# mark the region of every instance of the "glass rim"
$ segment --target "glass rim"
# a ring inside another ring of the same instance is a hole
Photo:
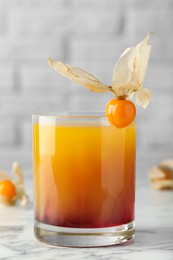
[[[107,115],[106,117],[105,112],[89,112],[84,111],[80,112],[62,112],[58,113],[55,115],[53,115],[53,113],[45,115],[43,114],[32,114],[32,123],[35,124],[53,124],[62,125],[60,124],[67,125],[92,125],[102,125],[109,126],[111,125],[109,121]],[[130,125],[136,124],[135,119]]]
[[[52,112],[49,116],[49,114],[32,114],[32,118],[35,119],[41,118],[54,119],[105,119],[108,117],[105,114],[105,112],[88,112],[82,111],[80,112],[64,112],[58,113],[54,115],[53,114]]]

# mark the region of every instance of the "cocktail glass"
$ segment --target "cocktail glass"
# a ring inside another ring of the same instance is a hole
[[[135,232],[134,225],[135,180],[135,162],[136,140],[136,127],[135,123],[121,129],[115,127],[109,124],[105,116],[98,114],[86,114],[67,115],[51,116],[33,115],[33,161],[34,183],[35,223],[35,235],[38,240],[53,245],[77,247],[92,247],[103,246],[122,243],[132,238]]]

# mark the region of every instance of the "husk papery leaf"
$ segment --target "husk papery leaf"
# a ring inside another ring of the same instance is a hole
[[[16,200],[19,200],[21,205],[26,205],[28,202],[28,197],[26,193],[26,190],[24,184],[24,177],[23,172],[18,163],[16,162],[14,162],[12,167],[13,169],[14,174],[18,177],[18,180],[16,182],[16,192],[17,190]]]
[[[126,97],[139,90],[140,90],[139,94],[137,96],[137,104],[141,106],[146,107],[150,100],[151,96],[148,91],[144,91],[142,92],[141,90],[143,82],[146,72],[151,49],[151,46],[147,44],[150,38],[150,34],[149,32],[144,40],[134,47],[126,49],[120,57],[115,66],[113,73],[113,79],[112,88],[118,97],[123,95]]]
[[[99,93],[110,91],[110,88],[102,83],[96,78],[91,74],[79,68],[70,66],[71,65],[65,64],[63,63],[58,61],[54,61],[52,58],[48,58],[48,65],[53,68],[59,73],[65,77],[66,77],[75,82],[76,82],[81,85],[86,87],[92,91],[97,92],[101,92]]]
[[[139,81],[142,86],[143,84],[143,82],[145,77],[149,59],[151,50],[151,45],[148,45],[149,39],[150,41],[151,33],[148,33],[146,37],[142,42],[137,45],[137,47],[139,51]]]
[[[14,162],[12,166],[13,173],[17,176],[18,180],[17,178],[16,184],[18,185],[19,184],[23,184],[24,180],[23,172],[19,166],[20,165],[16,162]]]
[[[135,100],[136,104],[144,108],[146,108],[148,105],[151,99],[151,93],[149,89],[143,88],[141,88],[135,92]]]
[[[120,88],[124,88],[124,92],[125,91],[127,87],[131,87],[136,86],[137,82],[132,82],[133,70],[133,61],[135,56],[135,52],[133,48],[127,48],[120,57],[115,66],[113,73],[113,80],[112,87],[114,91],[116,91],[117,94]]]
[[[113,90],[112,92],[115,93],[116,96],[119,97],[123,97],[127,98],[128,97],[132,99],[134,95],[133,95],[136,90],[136,87],[132,86],[121,86],[118,88]]]

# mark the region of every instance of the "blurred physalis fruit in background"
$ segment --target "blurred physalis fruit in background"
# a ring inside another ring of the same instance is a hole
[[[6,200],[10,202],[14,200],[15,200],[16,194],[16,188],[12,181],[10,180],[1,180],[0,183],[0,196],[3,196]]]
[[[0,202],[5,205],[13,205],[17,203],[18,201],[20,204],[21,205],[26,205],[28,202],[28,198],[24,184],[24,179],[23,172],[19,166],[20,165],[16,162],[14,162],[12,166],[12,170],[15,175],[16,175],[17,179],[16,181],[13,181],[12,177],[6,173],[2,172],[0,172]]]
[[[161,162],[161,163],[153,167],[149,172],[149,178],[151,182],[152,187],[157,190],[162,190],[173,189],[173,161],[172,159],[168,159]]]

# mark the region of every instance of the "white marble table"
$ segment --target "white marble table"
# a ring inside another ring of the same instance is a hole
[[[118,246],[105,247],[101,248],[81,248],[77,249],[71,248],[50,247],[40,243],[34,238],[33,229],[33,212],[32,189],[32,184],[31,180],[26,180],[27,188],[30,192],[30,202],[27,207],[8,207],[0,206],[0,259],[17,260],[29,259],[34,260],[42,259],[40,260],[64,259],[81,260],[86,259],[90,260],[95,259],[137,260],[148,260],[152,259],[161,260],[173,260],[173,192],[169,191],[161,191],[163,192],[154,191],[148,186],[147,177],[137,182],[136,207],[136,235],[134,240]]]

